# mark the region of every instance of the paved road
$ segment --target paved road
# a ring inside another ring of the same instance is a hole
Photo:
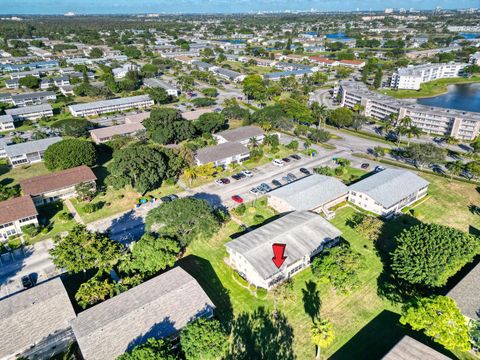
[[[57,270],[50,257],[48,252],[53,246],[52,240],[46,240],[24,248],[24,253],[17,252],[15,257],[2,255],[2,262],[0,266],[0,299],[10,294],[14,293],[23,289],[21,282],[21,277],[32,274],[37,283],[44,281],[61,273],[61,271]]]

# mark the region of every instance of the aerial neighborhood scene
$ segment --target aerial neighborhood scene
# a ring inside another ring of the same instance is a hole
[[[61,0],[0,0],[0,360],[22,359],[37,360],[341,360],[480,360],[480,4],[479,0],[330,1],[118,0],[83,1]]]

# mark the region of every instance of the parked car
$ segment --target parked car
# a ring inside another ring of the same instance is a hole
[[[249,170],[245,170],[241,172],[243,173],[242,174],[246,176],[247,177],[253,177],[254,174],[250,171]]]
[[[223,185],[224,184],[222,179],[217,179],[216,178],[215,183],[219,185]]]
[[[279,159],[275,159],[271,162],[275,165],[280,167],[284,166],[284,161]]]
[[[255,188],[251,188],[250,191],[250,193],[254,195],[256,195],[260,192],[256,189],[258,188],[253,187]]]
[[[226,178],[223,178],[215,180],[215,184],[216,183],[220,185],[225,185],[230,183],[230,180]]]
[[[282,162],[289,163],[291,161],[288,157],[286,157],[282,159],[284,161]]]
[[[374,170],[375,172],[379,172],[385,170],[385,167],[381,166],[376,166]]]
[[[177,200],[179,198],[176,194],[172,194],[170,195],[167,196],[172,200],[170,201]]]
[[[232,174],[232,178],[236,180],[240,180],[246,177],[246,175],[241,172],[233,175]]]
[[[243,198],[238,195],[233,195],[232,198],[233,201],[240,204],[243,203]]]
[[[22,277],[21,280],[23,287],[26,289],[32,288],[34,285],[34,283],[30,275],[26,275]]]
[[[163,196],[165,197],[161,197],[160,200],[164,203],[171,202],[173,199],[169,196]]]
[[[298,154],[294,154],[290,156],[292,158],[296,160],[300,160],[301,158]]]
[[[297,178],[294,174],[290,173],[288,173],[287,176],[288,177],[293,181],[298,179]]]
[[[261,183],[260,186],[268,192],[272,190],[272,189],[269,185],[265,183]]]
[[[283,186],[281,185],[283,184],[279,181],[275,179],[273,181],[272,179],[272,184],[277,187]]]
[[[293,180],[288,176],[283,176],[282,179],[283,180],[288,183],[291,183]]]
[[[304,168],[300,168],[299,171],[306,175],[310,175],[310,171],[308,169]]]
[[[368,169],[370,165],[369,163],[362,163],[361,166],[362,169]]]

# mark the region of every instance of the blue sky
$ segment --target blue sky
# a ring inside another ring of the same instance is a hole
[[[367,9],[378,10],[387,7],[399,7],[421,9],[432,9],[438,6],[445,8],[458,8],[479,7],[479,0],[404,0],[400,2],[396,0],[307,0],[12,0],[0,0],[0,14],[61,14],[71,11],[80,14],[118,14],[141,13],[204,13],[266,11],[299,10],[308,10],[312,8],[324,11]]]

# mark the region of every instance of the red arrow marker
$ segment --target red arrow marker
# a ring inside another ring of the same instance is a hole
[[[278,268],[280,268],[284,262],[286,258],[284,255],[286,244],[280,244],[276,243],[278,244],[272,244],[272,248],[274,253],[274,258],[273,256],[272,260],[277,267]]]

